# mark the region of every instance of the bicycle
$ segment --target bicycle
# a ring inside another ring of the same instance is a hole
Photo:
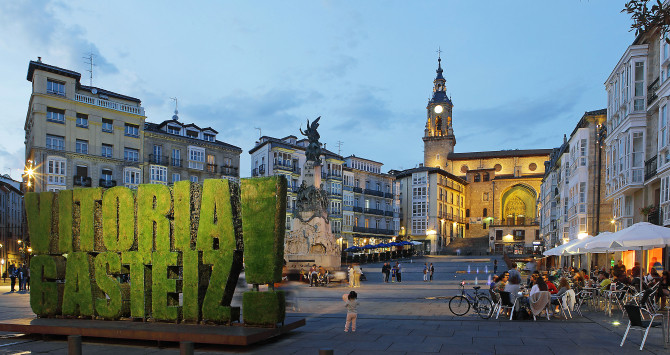
[[[463,316],[470,310],[471,306],[475,312],[483,319],[487,319],[491,317],[493,310],[493,303],[490,298],[479,292],[481,286],[474,286],[474,296],[470,295],[465,292],[465,281],[463,280],[460,285],[461,295],[458,295],[451,298],[449,302],[449,308],[452,313],[457,316]]]

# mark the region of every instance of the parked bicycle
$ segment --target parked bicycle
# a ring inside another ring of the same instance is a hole
[[[452,313],[457,316],[464,316],[471,308],[483,319],[487,319],[491,317],[493,309],[493,303],[489,297],[479,292],[481,286],[474,286],[474,296],[466,293],[465,290],[465,280],[463,280],[460,285],[461,295],[453,296],[449,302],[449,308]]]

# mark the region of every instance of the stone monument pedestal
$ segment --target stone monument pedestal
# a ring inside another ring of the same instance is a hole
[[[300,212],[298,218],[293,218],[291,232],[287,234],[285,241],[285,258],[288,270],[307,270],[313,265],[321,266],[331,271],[337,269],[341,266],[341,252],[336,240],[330,229],[330,224],[326,218],[313,212]]]

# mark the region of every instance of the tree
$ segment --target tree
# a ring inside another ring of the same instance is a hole
[[[631,31],[634,30],[636,35],[643,33],[652,28],[659,26],[661,31],[664,36],[670,27],[670,6],[666,5],[664,6],[661,0],[656,0],[656,4],[649,6],[649,0],[630,0],[625,4],[625,8],[620,12],[630,14],[633,21],[631,25]],[[666,38],[666,42],[670,43],[670,39]]]

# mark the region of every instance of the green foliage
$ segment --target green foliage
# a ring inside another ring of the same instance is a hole
[[[200,266],[202,259],[202,252],[191,250],[182,250],[183,266],[183,289],[183,307],[182,305],[183,321],[196,322],[200,320],[200,311],[205,292],[202,292],[199,278],[200,272]]]
[[[154,247],[154,239],[155,239],[155,251],[170,251],[170,220],[166,217],[170,214],[172,202],[169,187],[159,184],[145,184],[138,187],[137,198],[138,250],[141,252],[150,254]]]
[[[229,241],[233,240],[232,248],[235,248],[233,218],[230,197],[230,188],[228,180],[222,179],[206,179],[203,184],[203,188],[197,242],[196,246],[198,250],[205,251],[214,250],[214,239],[218,239],[220,249],[229,246]],[[224,242],[226,246],[222,245]]]
[[[25,206],[27,213],[27,223],[31,241],[31,246],[35,254],[49,253],[49,249],[51,237],[52,207],[54,196],[54,192],[31,193],[25,194]]]
[[[285,224],[286,202],[286,180],[282,177],[269,177],[263,178],[241,179],[241,197],[243,228],[245,267],[245,276],[248,284],[267,284],[281,281],[281,275],[283,264]]]
[[[132,191],[126,187],[118,186],[106,190],[103,197],[102,211],[103,215],[103,241],[107,250],[112,251],[127,251],[133,246],[135,237],[134,208],[134,197]]]
[[[121,271],[121,261],[118,253],[114,252],[99,253],[95,258],[95,279],[99,288],[102,292],[100,298],[96,298],[95,303],[95,309],[97,314],[102,318],[114,320],[119,319],[122,315],[122,299],[120,283],[113,275],[118,275]],[[107,300],[106,294],[109,298]]]
[[[177,266],[178,252],[153,252],[152,261],[152,317],[154,320],[167,321],[178,321],[180,314],[180,307],[176,306],[170,306],[168,298],[179,292],[176,279],[168,277],[168,266]]]
[[[46,255],[37,255],[31,258],[31,281],[30,304],[33,312],[39,316],[53,316],[61,313],[61,308],[63,297],[63,287],[59,287],[55,280],[60,279],[64,276],[65,268],[65,261],[63,257],[58,257]]]
[[[174,209],[173,235],[174,245],[174,249],[182,251],[191,250],[191,181],[180,181],[175,183],[173,187]]]
[[[284,321],[285,317],[285,295],[283,291],[265,292],[249,291],[243,293],[243,316],[245,325],[273,326]]]
[[[92,256],[84,252],[73,252],[68,255],[65,280],[65,287],[63,301],[62,311],[64,315],[79,316],[94,316],[92,281],[95,282]]]
[[[58,194],[58,251],[61,253],[69,253],[73,251],[73,194],[72,190],[61,190]]]
[[[232,316],[230,304],[232,297],[232,292],[228,295],[226,295],[229,274],[231,270],[233,262],[233,249],[221,249],[219,250],[207,251],[203,252],[203,264],[212,265],[212,271],[209,280],[209,284],[203,301],[202,310],[203,319],[218,323],[228,323],[232,320]]]
[[[130,293],[131,317],[138,318],[143,318],[147,317],[151,310],[151,297],[152,289],[151,285],[152,273],[151,267],[147,266],[151,264],[151,254],[135,251],[122,252],[122,265],[130,265]]]
[[[96,226],[96,221],[97,205],[102,201],[102,188],[84,188],[73,190],[73,202],[79,206],[78,236],[79,246],[78,251],[94,251],[95,247],[96,231],[100,231],[99,226]],[[76,240],[74,245],[77,245]]]

